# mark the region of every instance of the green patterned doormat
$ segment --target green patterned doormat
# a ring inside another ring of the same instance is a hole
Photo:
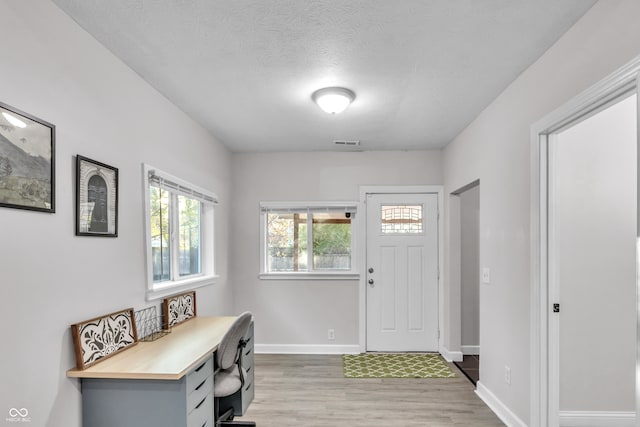
[[[343,354],[343,370],[345,378],[455,378],[456,376],[439,354],[435,353],[365,353],[354,355]]]

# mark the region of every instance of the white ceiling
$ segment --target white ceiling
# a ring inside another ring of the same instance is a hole
[[[459,134],[499,93],[544,52],[596,2],[592,0],[197,0],[53,0],[58,6],[159,91],[207,129],[234,152],[332,150],[334,139],[360,140],[362,150],[405,150],[443,147]],[[354,90],[358,98],[343,114],[333,116],[322,112],[311,100],[312,91],[327,86],[343,86]]]

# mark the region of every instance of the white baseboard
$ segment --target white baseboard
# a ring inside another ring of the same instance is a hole
[[[357,354],[361,353],[361,349],[359,345],[321,345],[275,344],[255,344],[255,353],[258,354]]]
[[[518,417],[501,401],[487,388],[479,381],[476,386],[476,393],[480,398],[498,417],[503,422],[509,427],[527,427],[527,424],[525,423]]]
[[[440,353],[447,362],[458,362],[463,361],[463,353],[460,351],[451,351],[444,347],[440,347]]]
[[[559,425],[562,427],[635,427],[635,412],[598,411],[560,411],[559,416]]]
[[[461,347],[461,351],[463,355],[479,355],[480,353],[480,346],[478,345],[462,345]]]

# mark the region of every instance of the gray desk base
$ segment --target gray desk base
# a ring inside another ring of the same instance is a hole
[[[149,427],[187,427],[186,406],[186,381],[184,377],[180,380],[153,380],[93,379],[82,379],[82,395],[83,427],[107,427],[124,426]]]

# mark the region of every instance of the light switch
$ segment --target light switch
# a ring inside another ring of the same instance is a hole
[[[482,282],[485,284],[490,284],[490,268],[486,267],[482,269]]]

